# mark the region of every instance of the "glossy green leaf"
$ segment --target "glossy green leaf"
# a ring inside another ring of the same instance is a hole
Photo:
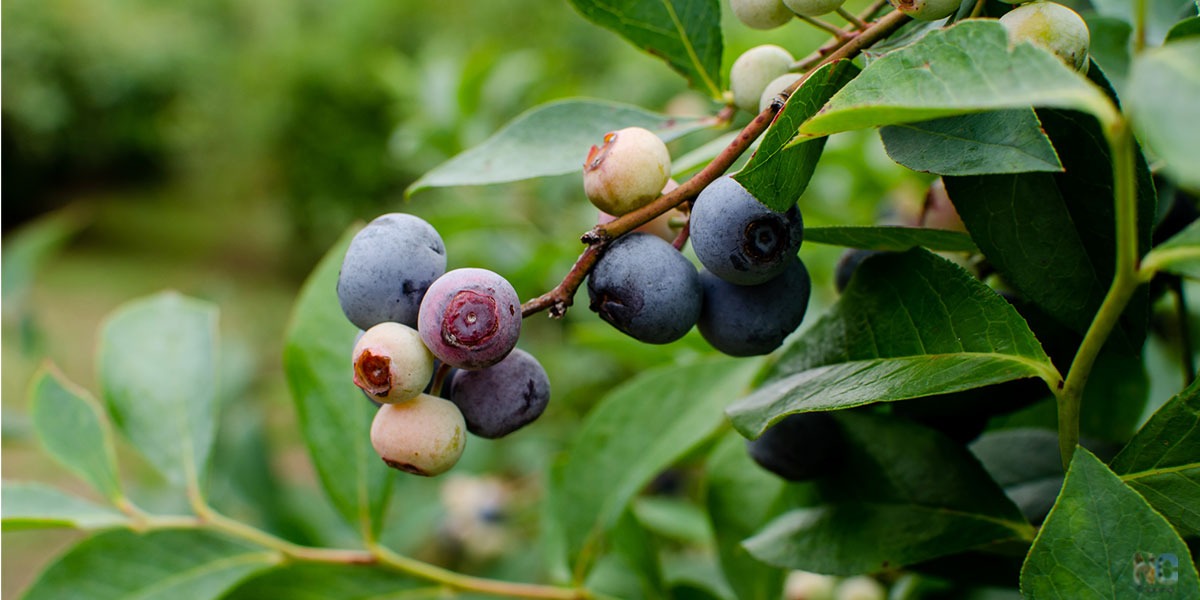
[[[30,482],[5,481],[0,486],[0,520],[5,530],[53,528],[97,529],[119,526],[127,523],[126,517],[113,509],[68,494],[45,484]]]
[[[823,149],[826,138],[808,139],[792,144],[800,124],[813,116],[834,94],[860,72],[850,61],[845,60],[823,66],[810,74],[792,95],[763,136],[757,149],[744,167],[732,176],[756,198],[776,211],[785,211],[795,204],[807,187]]]
[[[44,571],[23,596],[24,600],[58,600],[64,598],[87,598],[91,600],[205,600],[220,598],[242,580],[282,562],[283,557],[275,552],[252,546],[203,530],[159,530],[141,534],[126,530],[115,530],[91,537],[76,545]]]
[[[1200,40],[1189,39],[1176,42],[1159,49],[1150,50],[1139,55],[1133,66],[1129,87],[1124,98],[1127,110],[1141,139],[1153,153],[1163,160],[1166,172],[1182,185],[1193,190],[1200,190],[1200,102],[1195,102],[1200,95]]]
[[[444,588],[417,587],[415,580],[390,571],[358,565],[319,564],[313,563],[295,563],[267,571],[243,583],[223,598],[227,600],[258,600],[269,599],[292,600],[380,600],[433,599],[445,594]]]
[[[650,112],[635,106],[589,99],[573,99],[551,102],[531,109],[519,115],[482,143],[458,155],[429,171],[407,189],[410,195],[428,188],[501,183],[540,177],[579,172],[582,179],[582,166],[590,147],[601,143],[605,133],[630,126],[639,126],[653,131],[663,139],[669,141],[704,126],[697,120],[674,117]]]
[[[1096,115],[1104,122],[1115,122],[1118,118],[1115,109],[1100,90],[1045,50],[1023,43],[1010,48],[1004,28],[996,21],[971,19],[929,34],[911,45],[891,53],[871,63],[862,74],[836,94],[822,112],[799,128],[802,134],[826,134],[853,129],[921,121],[986,110],[1025,108],[1031,106],[1051,106],[1076,109]]]
[[[1040,531],[1021,571],[1021,590],[1026,597],[1051,600],[1090,600],[1151,597],[1157,592],[1176,598],[1200,598],[1200,583],[1187,546],[1164,518],[1153,510],[1142,497],[1128,487],[1087,449],[1077,448],[1059,498]],[[1154,566],[1159,559],[1165,563],[1152,582],[1147,579],[1144,563]]]
[[[964,175],[1030,172],[1056,172],[1062,169],[1050,140],[1043,131],[1035,113],[1030,109],[1013,109],[955,116],[914,123],[883,127],[880,132],[887,153],[896,162],[912,170],[943,175]]]
[[[1038,111],[1044,128],[1054,143],[1066,171],[1057,174],[1039,173],[944,178],[948,194],[976,244],[1006,281],[1022,296],[1077,333],[1085,332],[1109,287],[1115,268],[1115,235],[1111,157],[1098,121],[1077,112],[1048,109]],[[1148,167],[1139,154],[1136,162],[1138,194],[1138,242],[1143,251],[1149,249],[1151,228],[1155,215],[1156,196]],[[1145,332],[1148,304],[1145,290],[1135,293],[1117,334],[1127,349],[1139,349]],[[1108,86],[1101,73],[1088,73],[1100,85]]]
[[[1193,279],[1200,279],[1200,220],[1191,224],[1182,231],[1153,249],[1143,260],[1142,268],[1151,273],[1162,270]]]
[[[1200,36],[1200,17],[1193,17],[1183,20],[1175,24],[1168,33],[1165,41],[1169,43],[1175,41],[1183,40],[1188,38]]]
[[[175,484],[202,482],[215,433],[217,410],[217,308],[209,303],[185,297],[175,292],[165,292],[125,304],[108,317],[101,330],[99,352],[99,378],[104,397],[115,423],[147,460]]]
[[[777,600],[782,592],[785,573],[752,557],[741,543],[760,529],[769,519],[777,514],[780,496],[784,489],[784,481],[755,464],[746,451],[744,437],[732,434],[725,437],[714,449],[708,457],[706,472],[705,496],[708,513],[716,539],[717,556],[726,580],[739,600]]]
[[[996,293],[956,265],[923,250],[914,249],[904,253],[875,255],[864,260],[836,305],[795,342],[786,348],[768,373],[768,383],[726,409],[735,427],[747,437],[757,437],[768,425],[790,413],[847,408],[875,402],[900,400],[962,390],[1027,377],[1055,380],[1059,377],[1023,318]]]
[[[752,555],[772,565],[834,575],[851,575],[893,569],[992,544],[1033,539],[1034,531],[974,458],[960,445],[928,428],[891,416],[851,411],[833,413],[844,436],[843,461],[821,488],[831,502],[821,506],[794,510],[781,516],[744,544]]]
[[[637,0],[570,0],[571,4],[588,20],[618,34],[639,48],[666,61],[672,69],[684,76],[692,87],[715,98],[720,98],[722,90],[720,75],[723,46],[720,5],[718,0],[663,0],[656,2],[644,2]]]
[[[108,500],[115,500],[122,495],[110,427],[101,405],[85,390],[68,381],[58,371],[44,367],[35,374],[30,386],[31,414],[35,430],[43,446],[52,457],[87,481]]]
[[[1129,23],[1117,18],[1088,13],[1085,19],[1090,33],[1089,56],[1090,61],[1089,72],[1093,69],[1102,69],[1104,74],[1123,95],[1128,83],[1129,70],[1132,59],[1132,49],[1131,38],[1134,31]]]
[[[1131,487],[1138,492],[1159,512],[1184,534],[1195,536],[1200,535],[1200,382],[1194,382],[1191,386],[1173,398],[1156,412],[1111,463],[1111,468]]]
[[[1052,507],[1062,487],[1064,471],[1056,432],[1044,429],[1021,428],[987,432],[970,445],[970,449],[994,481],[1004,489],[1005,493],[1027,518],[1035,522],[1041,522]]]
[[[566,537],[568,560],[573,564],[611,528],[637,492],[657,474],[714,433],[722,423],[721,409],[733,399],[742,394],[756,366],[753,361],[721,360],[684,366],[662,367],[645,371],[611,392],[589,414],[563,458],[554,468],[551,480],[551,507],[559,528]]]
[[[934,229],[894,226],[831,226],[805,228],[804,241],[808,243],[816,243],[883,251],[903,251],[915,247],[922,247],[936,251],[963,252],[973,252],[977,250],[969,235],[964,232]]]
[[[344,316],[336,295],[336,282],[346,248],[355,233],[353,229],[346,232],[321,260],[301,289],[292,313],[286,336],[283,363],[305,443],[324,490],[339,513],[360,533],[368,535],[379,531],[390,488],[390,472],[371,446],[369,432],[375,410],[352,381],[350,356],[357,330]]]

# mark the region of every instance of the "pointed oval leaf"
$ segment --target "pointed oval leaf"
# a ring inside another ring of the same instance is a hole
[[[407,191],[409,195],[430,188],[501,183],[578,172],[582,179],[582,167],[589,148],[601,142],[605,133],[631,126],[642,127],[653,131],[667,142],[704,126],[701,121],[658,114],[631,105],[588,99],[571,99],[552,102],[531,109],[519,115],[482,143],[454,157],[431,170],[411,185]]]
[[[438,597],[445,592],[444,588],[419,588],[413,579],[384,569],[370,568],[360,565],[301,563],[294,563],[264,572],[240,585],[224,598],[228,600],[260,600],[264,599],[309,600],[403,600],[410,597],[425,600]]]
[[[123,496],[117,470],[117,463],[109,424],[101,406],[87,391],[66,380],[58,371],[46,366],[36,372],[30,387],[32,421],[37,435],[49,454],[62,464],[88,482],[107,499],[114,501]]]
[[[336,295],[336,283],[344,254],[356,230],[352,227],[323,257],[301,289],[292,313],[287,331],[283,359],[285,372],[306,446],[324,489],[335,508],[356,531],[368,537],[379,531],[391,483],[389,470],[372,448],[369,433],[375,409],[352,382],[351,354],[357,329],[344,316]]]
[[[1012,109],[955,116],[908,124],[883,127],[880,132],[887,153],[896,162],[912,170],[943,175],[965,175],[1047,171],[1054,172],[1063,170],[1055,151],[1033,109]]]
[[[126,530],[116,530],[91,537],[76,545],[44,571],[23,596],[24,600],[86,598],[92,600],[207,600],[220,598],[240,581],[282,562],[281,554],[232,540],[203,530],[160,530],[142,534]]]
[[[852,411],[841,411],[833,414],[842,433],[844,453],[836,470],[820,482],[829,504],[785,513],[744,544],[755,557],[774,565],[842,576],[891,569],[1002,542],[1033,540],[1034,530],[965,448],[931,429],[892,416]]]
[[[837,304],[798,340],[786,348],[768,373],[769,383],[729,407],[726,411],[736,428],[748,437],[757,437],[768,425],[790,413],[839,409],[875,402],[900,400],[967,389],[1031,376],[1056,381],[1059,376],[1023,318],[995,292],[956,265],[918,248],[903,253],[875,255],[862,262]]]
[[[785,572],[767,565],[749,554],[740,542],[756,532],[772,517],[777,515],[784,486],[783,480],[755,464],[746,450],[744,438],[730,433],[716,446],[709,456],[706,465],[705,500],[715,539],[718,560],[726,580],[739,600],[776,600],[782,594]]]
[[[637,47],[665,60],[672,69],[684,76],[692,87],[716,99],[720,98],[722,90],[720,76],[723,46],[719,0],[661,0],[653,3],[636,0],[571,0],[571,4],[588,20],[618,34]]]
[[[55,528],[99,529],[125,525],[128,521],[124,515],[110,508],[65,493],[55,488],[39,483],[10,481],[6,480],[0,487],[0,511],[0,518],[4,530]]]
[[[1187,389],[1174,397],[1159,409],[1112,461],[1111,468],[1132,488],[1138,492],[1185,535],[1200,536],[1200,382],[1194,382]]]
[[[722,423],[721,408],[743,392],[756,366],[754,361],[723,360],[704,362],[683,367],[673,366],[647,370],[611,392],[589,414],[562,461],[555,466],[551,481],[552,510],[558,526],[566,536],[568,560],[573,564],[590,544],[597,543],[601,535],[614,525],[635,494],[658,473],[714,433]]]
[[[1193,279],[1200,279],[1200,221],[1195,221],[1182,231],[1156,247],[1145,257],[1141,268],[1147,273],[1153,274],[1158,271],[1165,271]]]
[[[1022,568],[1020,579],[1022,593],[1025,597],[1050,600],[1103,600],[1149,596],[1160,591],[1176,598],[1200,598],[1200,581],[1187,546],[1167,521],[1150,507],[1142,497],[1128,487],[1087,449],[1077,448],[1068,470],[1061,494],[1042,527]]]
[[[826,138],[805,139],[793,144],[798,126],[814,115],[834,94],[859,73],[859,69],[850,61],[844,60],[825,65],[808,75],[803,84],[788,98],[787,103],[764,134],[756,151],[744,167],[732,176],[756,198],[776,211],[787,211],[805,191],[824,147]]]
[[[968,234],[964,232],[924,228],[893,226],[831,226],[804,228],[804,242],[827,244],[881,251],[903,251],[915,247],[922,247],[936,251],[959,252],[977,252],[976,247]]]
[[[1100,90],[1048,52],[1024,42],[1010,48],[1004,27],[994,20],[970,19],[928,34],[910,46],[894,51],[871,63],[862,74],[833,97],[823,111],[799,128],[804,134],[827,134],[853,129],[921,121],[986,110],[1023,108],[1031,106],[1051,106],[1076,109],[1096,115],[1103,123],[1115,123],[1119,118],[1116,110]]]
[[[147,460],[173,483],[199,483],[205,471],[215,432],[217,412],[217,308],[210,303],[186,297],[176,292],[165,292],[125,304],[108,317],[101,329],[99,353],[99,378],[104,397],[115,423]]]

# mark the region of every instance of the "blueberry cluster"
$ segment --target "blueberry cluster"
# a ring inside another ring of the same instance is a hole
[[[516,348],[522,321],[521,305],[514,287],[500,275],[486,269],[464,268],[446,271],[445,245],[432,225],[413,215],[394,213],[377,217],[355,236],[347,250],[338,279],[337,294],[345,316],[362,330],[352,352],[353,381],[379,408],[371,427],[371,442],[388,466],[427,477],[445,472],[458,462],[466,443],[465,430],[485,438],[500,438],[532,422],[543,412],[549,399],[549,379],[535,357]]]
[[[803,220],[797,206],[783,213],[767,207],[730,176],[722,177],[709,184],[692,203],[687,220],[691,244],[704,269],[700,271],[670,241],[676,236],[635,231],[612,242],[592,270],[587,283],[591,310],[622,332],[644,343],[663,344],[678,340],[695,326],[715,349],[734,356],[750,356],[771,353],[799,326],[807,309],[811,284],[808,273],[797,255],[803,236]],[[663,185],[663,144],[654,134],[633,136],[623,130],[605,137],[605,147],[593,147],[584,168],[585,191],[596,206],[604,211],[615,205],[638,208],[646,203],[646,190]],[[606,155],[626,157],[620,169],[605,169]],[[591,191],[598,189],[607,191],[600,202]],[[756,74],[760,81],[774,75],[770,72]],[[636,187],[624,182],[648,182]]]

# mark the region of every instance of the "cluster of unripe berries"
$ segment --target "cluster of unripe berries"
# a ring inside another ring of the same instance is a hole
[[[699,270],[672,243],[674,229],[658,227],[657,234],[639,230],[612,241],[593,269],[587,283],[591,309],[623,333],[645,343],[664,344],[680,339],[694,326],[714,348],[734,356],[764,355],[779,347],[786,336],[798,327],[808,307],[810,278],[797,253],[803,237],[803,221],[796,206],[783,213],[770,209],[730,176],[715,179],[692,201],[687,219],[691,245],[704,270]],[[584,188],[589,199],[604,213],[602,220],[634,211],[671,189],[669,153],[664,143],[652,133],[638,127],[607,133],[602,146],[592,148],[584,165]]]
[[[345,316],[362,331],[352,352],[353,382],[379,406],[370,433],[373,446],[388,466],[429,477],[446,471],[458,461],[465,447],[467,431],[485,438],[500,438],[534,421],[543,411],[549,399],[549,380],[543,368],[534,357],[516,347],[522,323],[521,305],[513,285],[489,269],[465,268],[446,271],[446,253],[442,238],[430,224],[412,215],[393,213],[377,217],[353,238],[344,257],[336,290]]]

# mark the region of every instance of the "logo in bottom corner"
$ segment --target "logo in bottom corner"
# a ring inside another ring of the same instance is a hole
[[[1154,554],[1145,552],[1137,552],[1132,556],[1134,585],[1144,591],[1165,591],[1176,584],[1179,578],[1179,558],[1173,553]]]

